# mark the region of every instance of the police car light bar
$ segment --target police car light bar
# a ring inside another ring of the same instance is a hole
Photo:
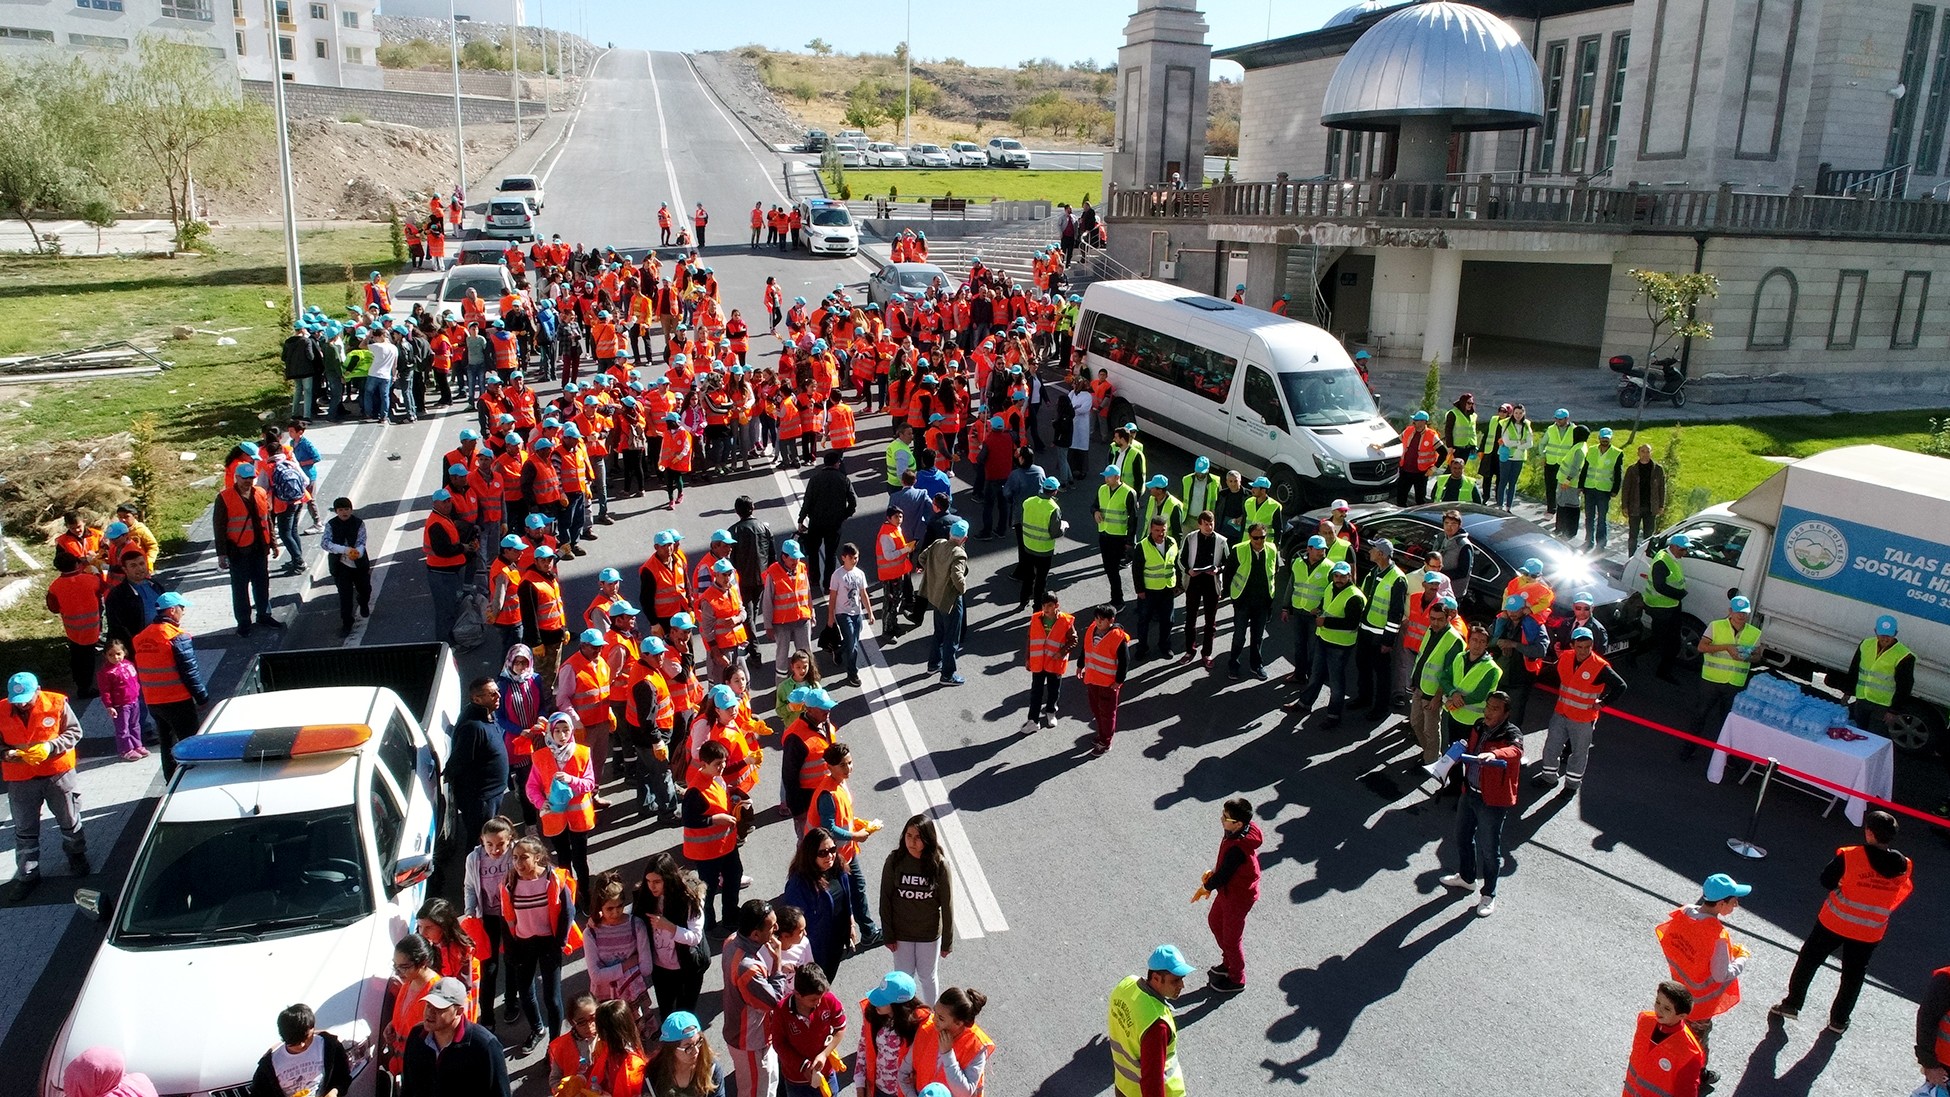
[[[315,725],[303,727],[219,732],[197,735],[179,742],[173,748],[173,756],[180,763],[239,761],[274,761],[303,756],[356,750],[370,740],[373,731],[367,725]]]

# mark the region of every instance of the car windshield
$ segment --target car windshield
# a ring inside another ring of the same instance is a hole
[[[530,191],[535,190],[535,180],[526,178],[509,178],[502,181],[500,189],[505,192]]]
[[[812,214],[812,224],[816,226],[836,227],[847,226],[852,224],[849,212],[844,208],[834,208],[830,207],[817,210]]]
[[[938,279],[943,279],[945,284],[944,273],[937,269],[915,269],[899,271],[899,282],[904,291],[925,291]]]
[[[1280,372],[1278,376],[1288,405],[1297,425],[1304,427],[1340,426],[1367,421],[1380,415],[1374,400],[1355,368],[1349,367]]]
[[[258,815],[244,818],[158,824],[142,854],[122,905],[115,943],[127,947],[204,941],[250,939],[349,925],[372,913],[374,901],[353,809],[348,806],[292,814]]]
[[[922,154],[927,154],[936,153],[941,151],[939,147],[931,144],[922,144],[912,147],[914,152]]]
[[[1010,139],[1000,141],[999,147],[1006,149],[1018,149],[1022,148],[1021,144],[1017,141]]]
[[[463,299],[470,287],[485,301],[498,301],[505,290],[505,284],[499,268],[491,271],[475,272],[460,272],[449,274],[441,293],[440,299],[446,301],[457,301]]]

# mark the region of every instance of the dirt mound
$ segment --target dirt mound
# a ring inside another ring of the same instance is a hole
[[[300,218],[310,219],[387,219],[389,207],[395,204],[404,212],[424,205],[430,189],[450,187],[455,161],[452,130],[431,130],[374,121],[347,122],[329,119],[303,119],[292,123],[292,150]],[[282,216],[281,193],[276,163],[272,160],[233,186],[207,189],[204,196],[213,219],[223,221],[268,219]],[[496,163],[512,149],[516,136],[511,122],[468,126],[466,152],[471,165]]]

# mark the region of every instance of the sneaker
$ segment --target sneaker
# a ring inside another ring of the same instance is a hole
[[[132,749],[121,754],[120,757],[123,762],[136,762],[141,760],[145,755],[139,750]]]
[[[966,680],[961,674],[955,674],[942,677],[940,680],[942,685],[953,685],[957,686],[966,684]]]
[[[1264,667],[1257,667],[1252,670],[1252,675],[1256,680],[1263,681],[1268,680],[1268,675]]]
[[[1229,664],[1228,673],[1228,677],[1232,680],[1240,680],[1243,676],[1240,666],[1235,662]]]
[[[1495,908],[1495,897],[1484,893],[1479,900],[1474,910],[1476,917],[1486,917],[1492,914]]]
[[[1844,1021],[1831,1020],[1826,1027],[1826,1031],[1831,1034],[1838,1036],[1845,1034],[1848,1030],[1850,1026],[1850,1022],[1845,1020]]]
[[[609,514],[605,513],[596,518],[597,524],[606,525],[614,525],[614,520]]]
[[[1475,885],[1473,881],[1467,880],[1457,873],[1453,873],[1442,877],[1439,881],[1444,887],[1463,889],[1471,888]]]
[[[538,1031],[532,1033],[530,1037],[519,1046],[515,1054],[515,1058],[526,1058],[536,1052],[542,1045],[544,1038],[543,1033]]]
[[[6,894],[7,901],[11,903],[19,903],[25,900],[39,884],[40,878],[38,873],[27,875],[17,876],[8,887]]]
[[[1553,787],[1559,783],[1559,776],[1553,771],[1543,771],[1533,777],[1531,783],[1534,787],[1543,788]]]
[[[1046,729],[1053,728],[1056,726],[1056,718],[1052,715],[1046,714],[1041,717],[1041,726]]]
[[[1242,983],[1236,982],[1222,974],[1212,974],[1208,980],[1208,986],[1213,992],[1221,994],[1234,994],[1243,991],[1246,986]]]
[[[863,681],[857,674],[848,677],[843,682],[843,684],[850,687],[859,688],[863,686]]]
[[[1773,1005],[1768,1011],[1770,1017],[1775,1017],[1787,1020],[1794,1020],[1798,1019],[1799,1012],[1798,1008],[1791,1008],[1784,1002]]]
[[[1020,729],[1020,733],[1031,733],[1037,730],[1042,726],[1040,717],[1029,718]]]
[[[1700,1078],[1702,1087],[1710,1087],[1716,1085],[1720,1080],[1720,1076],[1718,1072],[1710,1069],[1702,1069]]]
[[[748,875],[741,876],[741,889],[747,889],[752,887],[752,878]]]
[[[272,616],[267,614],[258,617],[256,623],[269,628],[281,630],[285,627],[284,623]]]

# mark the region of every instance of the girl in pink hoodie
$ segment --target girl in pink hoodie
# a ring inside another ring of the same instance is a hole
[[[149,752],[142,744],[140,690],[136,668],[128,656],[127,649],[120,640],[110,640],[105,648],[102,662],[97,671],[96,684],[101,700],[113,722],[120,756],[125,761],[132,762],[148,756]]]
[[[67,1065],[63,1073],[64,1090],[68,1097],[158,1097],[155,1087],[146,1075],[126,1072],[124,1056],[118,1051],[107,1047],[94,1047],[87,1050]]]

